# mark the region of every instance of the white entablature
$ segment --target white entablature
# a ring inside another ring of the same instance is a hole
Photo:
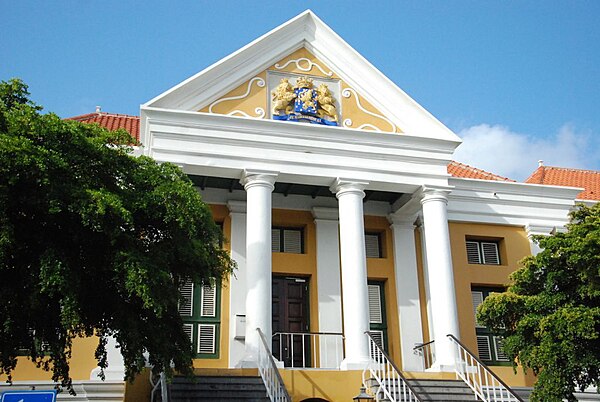
[[[141,106],[141,140],[146,154],[158,160],[178,163],[189,174],[240,179],[243,169],[259,169],[279,172],[278,181],[325,186],[331,185],[333,179],[340,177],[370,182],[367,189],[402,193],[413,192],[422,185],[448,186],[446,167],[461,140],[401,90],[339,37],[311,11],[306,11],[246,46]],[[390,133],[272,120],[268,118],[257,119],[236,115],[215,114],[197,111],[209,106],[233,89],[250,81],[283,58],[302,48],[313,54],[329,68],[348,86],[382,114],[383,118],[401,129],[401,133]]]

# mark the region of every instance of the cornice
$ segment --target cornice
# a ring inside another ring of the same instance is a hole
[[[286,138],[307,139],[315,141],[333,142],[342,148],[344,144],[357,145],[359,144],[377,149],[377,153],[386,154],[393,154],[392,150],[416,151],[416,155],[426,159],[446,162],[451,160],[452,154],[457,142],[416,136],[405,133],[401,134],[381,132],[364,131],[348,128],[301,124],[297,124],[267,119],[255,119],[238,116],[232,116],[158,108],[142,107],[142,111],[145,116],[146,124],[162,124],[168,126],[184,128],[196,128],[210,130],[217,132],[235,132],[247,134],[273,135],[279,138]]]
[[[572,201],[584,189],[580,188],[561,186],[547,185],[513,182],[462,178],[450,177],[449,184],[453,185],[457,191],[463,190],[472,192],[483,191],[498,195],[498,193],[521,196],[531,196],[559,198],[566,199]]]

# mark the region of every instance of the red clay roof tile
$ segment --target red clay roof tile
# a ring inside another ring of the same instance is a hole
[[[122,128],[126,130],[135,138],[139,141],[139,130],[140,120],[138,116],[134,116],[122,114],[116,114],[101,112],[96,112],[68,118],[65,120],[74,120],[86,123],[97,123],[101,126],[111,130],[115,130]]]
[[[503,181],[516,182],[514,180],[501,176],[455,161],[452,161],[448,164],[447,169],[448,173],[454,177],[463,178],[477,179],[499,181]]]
[[[588,200],[600,200],[600,171],[566,168],[547,166],[540,166],[524,181],[527,183],[577,187],[581,187],[586,189],[577,195],[577,199]]]

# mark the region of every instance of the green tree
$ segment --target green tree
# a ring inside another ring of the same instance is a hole
[[[135,140],[124,130],[111,132],[96,125],[63,120],[54,114],[41,114],[41,108],[30,101],[27,86],[14,78],[8,82],[0,81],[0,298],[0,373],[10,377],[17,363],[17,356],[26,353],[39,367],[52,372],[52,378],[72,391],[69,373],[69,359],[74,338],[95,335],[100,339],[95,354],[101,369],[107,366],[106,342],[109,336],[115,336],[124,358],[127,379],[132,379],[144,366],[144,354],[149,355],[149,361],[158,370],[172,371],[191,372],[192,349],[178,313],[179,287],[184,280],[207,283],[225,278],[234,268],[234,263],[220,245],[223,233],[214,222],[209,209],[184,173],[172,164],[159,164],[147,157],[133,157],[131,145]]]
[[[558,402],[563,400],[576,401],[572,393],[590,386],[600,386],[600,203],[592,207],[578,206],[571,214],[571,221],[566,232],[534,238],[543,250],[536,256],[526,257],[522,262],[522,267],[511,275],[512,284],[506,292],[488,297],[479,309],[478,320],[502,334],[504,338],[504,351],[515,362],[539,375],[531,401]]]

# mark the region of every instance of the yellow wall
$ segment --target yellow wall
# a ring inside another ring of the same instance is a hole
[[[293,402],[297,402],[312,398],[321,398],[331,402],[346,401],[351,401],[359,392],[359,388],[362,381],[362,371],[331,371],[285,370],[280,370],[283,379],[287,390],[291,397]]]
[[[530,254],[530,246],[525,230],[521,227],[497,225],[458,223],[450,223],[449,227],[454,271],[454,277],[459,318],[460,334],[461,341],[472,351],[477,352],[475,325],[471,295],[471,286],[478,286],[505,287],[509,281],[509,275],[519,267],[519,261],[524,257]],[[501,265],[468,264],[465,241],[467,237],[470,239],[499,241],[499,248]],[[531,373],[524,375],[521,370],[515,375],[511,367],[501,366],[492,366],[492,369],[510,385],[517,386],[531,386],[536,380]]]
[[[149,401],[152,388],[149,379],[150,372],[148,368],[141,370],[141,373],[136,376],[133,382],[125,382],[125,391],[124,402],[128,402]]]
[[[98,344],[98,338],[94,336],[85,338],[77,338],[73,340],[72,357],[69,361],[70,367],[70,375],[73,380],[90,380],[90,375],[92,370],[97,367],[97,362],[94,356],[94,352]],[[50,381],[52,376],[51,372],[47,372],[38,367],[26,357],[18,357],[18,362],[15,370],[12,375],[14,381],[23,381],[27,380],[34,381]],[[6,381],[6,376],[0,374],[0,381]]]

